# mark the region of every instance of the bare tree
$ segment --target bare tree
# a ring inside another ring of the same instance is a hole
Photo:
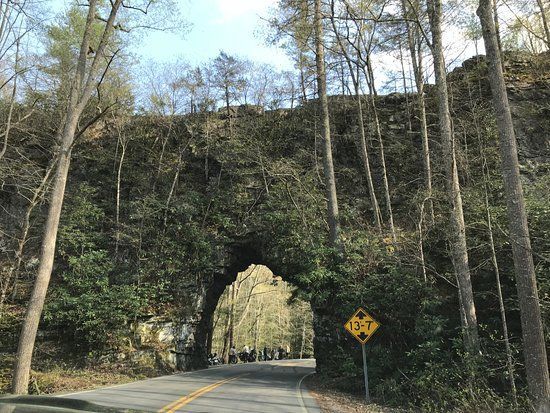
[[[9,106],[7,116],[5,122],[4,129],[0,135],[3,141],[0,150],[0,161],[4,156],[8,147],[8,142],[12,128],[15,126],[13,120],[14,110],[17,98],[19,81],[30,68],[22,64],[23,57],[21,55],[22,42],[28,34],[34,30],[39,24],[39,20],[33,15],[38,15],[42,13],[37,8],[39,4],[34,0],[17,1],[9,0],[0,0],[0,62],[8,67],[7,79],[0,84],[0,90],[7,88],[11,88],[9,95]]]
[[[427,0],[428,12],[433,40],[431,45],[434,63],[439,120],[439,129],[442,141],[443,153],[447,191],[451,211],[450,215],[451,227],[450,241],[453,266],[457,277],[463,324],[464,343],[467,350],[473,354],[477,354],[480,350],[478,332],[477,319],[469,266],[462,202],[455,152],[454,140],[449,105],[449,97],[447,85],[445,63],[443,51],[441,20],[442,13],[441,0]]]
[[[542,0],[537,0],[537,3],[539,10],[541,18],[542,25],[544,29],[545,38],[544,40],[546,44],[548,50],[550,50],[550,27],[548,21],[547,14],[546,16],[547,11],[545,5]],[[497,42],[499,40],[498,36],[497,38]],[[548,4],[547,1],[546,4]]]
[[[339,31],[336,25],[335,1],[331,0],[331,22],[335,37],[340,50],[348,66],[349,73],[352,79],[357,107],[357,115],[360,135],[359,139],[360,155],[362,160],[370,198],[375,224],[379,232],[382,232],[382,220],[378,201],[374,187],[369,158],[367,142],[363,113],[363,106],[360,91],[360,77],[359,73],[360,63],[357,57],[354,61],[343,42]],[[346,37],[348,44],[355,45],[354,41]]]
[[[380,125],[379,113],[375,98],[377,95],[374,73],[372,65],[372,61],[373,45],[378,28],[378,24],[385,7],[387,3],[383,2],[378,11],[371,10],[373,3],[360,4],[360,10],[357,10],[348,0],[344,0],[345,7],[347,12],[355,23],[359,44],[356,48],[358,61],[361,61],[361,66],[367,85],[369,102],[372,113],[375,134],[378,142],[381,171],[387,217],[393,242],[396,243],[397,239],[394,222],[393,215],[385,154],[384,143]],[[367,30],[364,26],[364,20],[371,20],[372,26]],[[370,18],[365,19],[365,12]]]
[[[129,142],[128,136],[124,133],[123,129],[124,125],[122,125],[113,118],[113,119],[117,134],[117,147],[120,147],[120,156],[118,162],[116,181],[116,195],[115,218],[115,259],[118,259],[119,246],[121,235],[120,212],[121,185],[123,164],[125,159],[127,147]]]
[[[32,189],[30,196],[29,202],[26,208],[21,228],[21,231],[17,241],[17,248],[15,252],[15,264],[9,271],[7,275],[0,280],[0,320],[3,314],[2,308],[7,299],[8,293],[11,287],[11,297],[13,300],[17,293],[17,287],[20,274],[21,266],[23,262],[23,254],[29,237],[29,233],[31,229],[31,217],[35,208],[42,200],[46,194],[51,175],[55,165],[56,161],[55,158],[46,169],[42,178],[36,187]]]
[[[321,0],[315,0],[314,24],[316,55],[317,83],[319,107],[321,114],[321,130],[323,149],[323,165],[325,181],[327,202],[329,230],[330,230],[329,239],[331,245],[339,250],[341,249],[340,238],[340,226],[335,176],[332,155],[332,151],[329,110],[328,106],[325,65],[324,56],[323,31],[323,27],[321,5]]]
[[[417,106],[420,123],[422,146],[422,154],[428,211],[430,219],[430,224],[434,222],[433,202],[431,198],[432,194],[432,178],[429,141],[426,113],[426,107],[424,93],[423,54],[422,46],[423,42],[423,37],[420,32],[419,25],[422,24],[418,20],[420,6],[419,1],[409,2],[406,0],[402,0],[402,10],[405,22],[407,37],[407,42],[410,54],[417,94]]]
[[[541,316],[537,284],[534,267],[523,190],[520,178],[516,140],[498,45],[490,0],[480,0],[477,12],[482,28],[489,69],[489,78],[493,99],[493,105],[496,117],[500,146],[502,171],[507,201],[507,208],[511,243],[514,261],[522,327],[525,364],[529,391],[536,409],[540,413],[550,411],[550,384],[543,326]]]

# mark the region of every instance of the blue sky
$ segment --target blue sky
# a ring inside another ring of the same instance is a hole
[[[265,37],[260,33],[266,29],[266,25],[261,18],[269,16],[269,10],[276,5],[277,0],[176,0],[182,16],[190,25],[190,30],[184,34],[177,34],[165,32],[142,31],[143,38],[132,45],[131,51],[141,57],[143,61],[151,60],[161,62],[168,62],[179,57],[193,64],[199,64],[217,56],[221,50],[233,55],[248,58],[256,62],[263,62],[271,64],[280,69],[292,69],[292,64],[282,50],[276,47],[266,45]],[[62,0],[52,0],[51,5],[52,10],[56,13],[62,12],[70,2]]]
[[[135,51],[144,57],[162,61],[168,61],[179,55],[192,63],[200,63],[217,56],[220,50],[256,61],[270,63],[281,69],[287,69],[292,66],[289,60],[279,48],[266,45],[261,32],[266,26],[259,16],[266,17],[269,13],[269,8],[275,5],[276,0],[179,0],[179,4],[182,15],[192,24],[190,32],[183,36],[178,36],[174,34],[157,32],[149,32],[144,40],[143,45]]]
[[[250,59],[255,62],[271,64],[280,70],[291,70],[294,66],[282,49],[266,44],[265,35],[267,24],[261,19],[270,16],[270,10],[276,6],[278,0],[175,0],[185,21],[190,24],[189,31],[180,34],[150,30],[141,32],[143,38],[132,43],[130,52],[138,56],[141,63],[147,64],[152,61],[156,63],[164,63],[180,59],[194,65],[203,63],[217,56],[221,50],[233,55]],[[465,44],[462,36],[456,28],[452,27],[443,34],[449,51],[448,63],[454,62],[453,66],[469,56],[473,55],[473,44]],[[375,59],[378,84],[382,85],[387,77],[386,71],[390,68],[394,70],[398,69],[396,57],[389,54],[382,54]],[[51,0],[52,10],[60,13],[69,4],[69,0]]]

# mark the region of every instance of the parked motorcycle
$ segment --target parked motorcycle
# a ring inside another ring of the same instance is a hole
[[[246,363],[247,362],[255,362],[256,360],[256,353],[253,349],[252,352],[248,353],[240,352],[238,355],[238,356],[241,361],[242,362]]]
[[[217,353],[213,353],[215,354],[209,354],[208,357],[208,361],[209,365],[213,365],[211,366],[222,364],[221,360],[220,359],[217,355]]]

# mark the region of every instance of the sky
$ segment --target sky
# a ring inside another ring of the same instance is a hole
[[[269,16],[269,8],[276,4],[276,0],[178,0],[182,14],[191,25],[190,31],[184,36],[167,33],[157,32],[148,33],[142,45],[136,52],[146,58],[162,61],[168,61],[179,55],[191,63],[200,63],[217,56],[221,49],[230,54],[248,58],[257,62],[269,63],[280,69],[289,69],[293,66],[288,58],[281,49],[267,45],[260,31],[265,30],[265,22],[260,18]]]
[[[131,46],[131,52],[139,58],[139,62],[148,65],[151,61],[160,64],[180,59],[194,65],[199,65],[217,56],[221,50],[229,54],[256,62],[270,64],[280,70],[292,70],[293,65],[282,49],[266,43],[265,36],[267,25],[264,19],[269,17],[272,9],[276,6],[278,0],[175,0],[183,18],[190,26],[186,32],[176,33],[147,30],[140,31],[142,38],[135,40]],[[473,44],[465,44],[461,35],[455,27],[444,32],[445,42],[449,48],[450,55],[447,62],[450,67],[456,66],[464,59],[474,54]],[[377,82],[380,87],[388,80],[388,70],[398,70],[396,56],[385,54],[377,57]],[[70,1],[52,0],[52,10],[56,13],[62,12]],[[388,90],[401,87],[396,83],[392,86],[388,86]]]
[[[293,64],[280,48],[266,44],[265,37],[261,32],[266,30],[267,24],[261,19],[269,16],[270,11],[276,4],[278,0],[176,0],[183,18],[190,26],[187,32],[179,34],[149,30],[141,32],[143,37],[139,41],[132,45],[132,52],[139,56],[142,60],[151,60],[161,62],[168,62],[178,58],[182,58],[192,64],[199,64],[217,56],[221,50],[233,55],[247,58],[256,62],[264,62],[272,65],[279,69],[290,70]],[[70,2],[61,0],[52,0],[51,8],[54,13],[62,13]]]

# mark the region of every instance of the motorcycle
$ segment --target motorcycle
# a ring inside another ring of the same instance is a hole
[[[215,354],[209,354],[208,357],[208,364],[213,366],[217,365],[222,364],[222,363],[218,356],[217,357],[217,353],[213,353]]]
[[[249,353],[241,352],[238,355],[239,359],[243,362],[245,363],[248,362],[255,362],[256,360],[256,353],[253,349],[253,351]]]

